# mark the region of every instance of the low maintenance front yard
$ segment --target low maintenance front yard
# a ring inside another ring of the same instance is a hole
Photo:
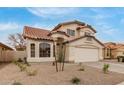
[[[30,69],[35,70],[37,70],[37,74],[34,76],[28,76],[26,72],[25,71],[21,72],[20,70],[15,64],[11,63],[5,66],[4,67],[0,69],[0,84],[13,84],[15,82],[20,82],[21,84],[28,85],[32,85],[30,84],[37,85],[44,85],[48,84],[53,85],[57,84],[61,85],[65,84],[69,85],[73,83],[71,82],[72,78],[76,77],[80,79],[80,84],[83,85],[94,85],[98,84],[102,85],[104,84],[106,85],[117,84],[123,81],[124,81],[124,74],[121,74],[113,72],[109,72],[108,74],[104,74],[102,70],[102,67],[101,69],[97,69],[89,66],[84,65],[85,70],[84,71],[80,71],[78,70],[82,67],[78,64],[65,64],[65,68],[63,72],[56,72],[55,67],[54,65],[53,67],[51,63],[31,63],[31,65]]]

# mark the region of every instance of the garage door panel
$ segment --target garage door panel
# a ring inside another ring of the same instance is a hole
[[[75,62],[78,62],[76,63],[81,62],[91,62],[98,61],[98,49],[84,48],[76,48],[75,51],[76,49],[75,54]]]

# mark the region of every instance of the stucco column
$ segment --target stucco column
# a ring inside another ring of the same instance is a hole
[[[35,44],[35,58],[39,58],[39,44],[41,43],[37,42]]]
[[[30,41],[29,43],[27,39],[26,42],[27,40],[26,45],[26,52],[27,58],[30,58],[30,50],[31,52],[30,47]]]
[[[52,45],[51,43],[50,52],[51,50],[50,55],[51,59],[53,56],[53,47],[54,43]]]

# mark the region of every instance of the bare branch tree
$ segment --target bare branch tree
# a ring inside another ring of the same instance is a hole
[[[23,34],[17,33],[15,34],[11,34],[8,36],[9,44],[13,46],[16,50],[25,50],[25,41],[22,35]]]

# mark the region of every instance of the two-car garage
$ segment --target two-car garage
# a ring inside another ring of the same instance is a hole
[[[77,63],[84,62],[97,62],[101,60],[103,60],[103,51],[104,45],[98,41],[95,37],[91,37],[92,39],[91,41],[87,41],[87,37],[82,37],[84,38],[81,38],[77,40],[73,41],[68,44],[68,48],[67,51],[68,55],[66,57],[67,60],[73,62]]]
[[[76,63],[83,62],[94,62],[99,60],[99,53],[97,52],[99,52],[97,48],[75,48],[75,52],[76,50],[75,55],[75,61]]]

